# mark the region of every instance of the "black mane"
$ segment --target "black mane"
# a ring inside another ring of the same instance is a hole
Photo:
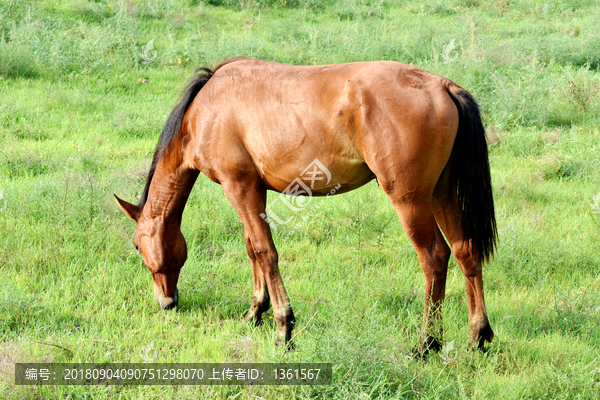
[[[166,122],[161,134],[157,145],[155,151],[147,178],[146,184],[137,207],[140,212],[147,201],[150,185],[158,163],[160,159],[173,140],[181,129],[183,119],[186,112],[198,93],[214,74],[214,71],[203,67],[197,70],[184,89],[183,94],[180,101],[170,114]]]

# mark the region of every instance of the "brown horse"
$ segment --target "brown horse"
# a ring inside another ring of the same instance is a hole
[[[252,264],[254,285],[251,308],[245,316],[259,325],[271,299],[278,328],[278,343],[290,341],[295,320],[278,265],[278,255],[272,236],[266,206],[268,190],[291,194],[323,196],[335,189],[336,194],[351,191],[376,178],[396,210],[406,233],[413,243],[426,278],[424,319],[420,349],[424,352],[441,346],[441,305],[445,295],[446,276],[451,249],[465,277],[472,339],[471,346],[480,348],[493,338],[484,303],[482,265],[493,253],[497,236],[486,139],[477,104],[468,92],[447,79],[405,64],[385,61],[316,66],[295,66],[237,57],[223,62],[212,71],[201,67],[189,83],[180,102],[170,114],[159,140],[143,194],[137,206],[116,198],[126,214],[137,222],[134,241],[153,277],[155,296],[163,310],[175,307],[178,301],[177,279],[187,256],[186,243],[180,229],[182,213],[191,190],[200,172],[220,185],[244,224],[246,248]]]

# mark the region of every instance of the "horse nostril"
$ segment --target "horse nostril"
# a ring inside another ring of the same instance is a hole
[[[135,249],[139,251],[139,247],[136,245],[135,244]]]

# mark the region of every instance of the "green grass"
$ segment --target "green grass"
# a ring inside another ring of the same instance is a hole
[[[392,398],[596,398],[600,392],[600,218],[589,203],[600,190],[600,6],[594,1],[439,1],[345,0],[75,1],[5,1],[0,4],[0,190],[4,198],[0,200],[0,398],[266,398],[385,399]],[[176,312],[162,312],[154,300],[150,275],[131,243],[135,225],[124,216],[112,198],[113,192],[131,201],[138,199],[158,135],[188,76],[199,65],[213,66],[226,57],[240,55],[298,64],[317,64],[388,59],[413,64],[452,79],[472,92],[481,104],[486,126],[500,138],[490,149],[500,240],[497,255],[485,270],[486,303],[496,337],[487,354],[468,352],[467,308],[463,277],[455,262],[451,261],[444,315],[445,339],[456,343],[455,360],[447,364],[436,354],[422,362],[404,356],[417,341],[422,318],[424,279],[415,253],[385,195],[374,182],[354,192],[328,199],[314,199],[310,210],[294,215],[294,224],[280,228],[276,238],[283,275],[298,321],[297,351],[285,354],[275,346],[276,327],[270,311],[264,327],[254,329],[240,317],[250,305],[252,277],[244,246],[242,225],[219,187],[204,177],[199,178],[185,212],[183,228],[190,252],[180,278],[180,306]],[[158,362],[333,362],[334,387],[15,387],[11,376],[14,362],[143,362],[142,350],[154,339]],[[141,47],[153,39],[155,60],[143,65]],[[440,53],[455,38],[457,59],[447,64]]]

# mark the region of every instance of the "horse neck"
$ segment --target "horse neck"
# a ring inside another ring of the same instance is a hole
[[[188,198],[199,172],[191,169],[183,165],[183,158],[180,151],[166,151],[158,163],[150,186],[147,202],[144,207],[144,211],[150,218],[162,220],[167,225],[172,225],[179,227],[183,211]]]

